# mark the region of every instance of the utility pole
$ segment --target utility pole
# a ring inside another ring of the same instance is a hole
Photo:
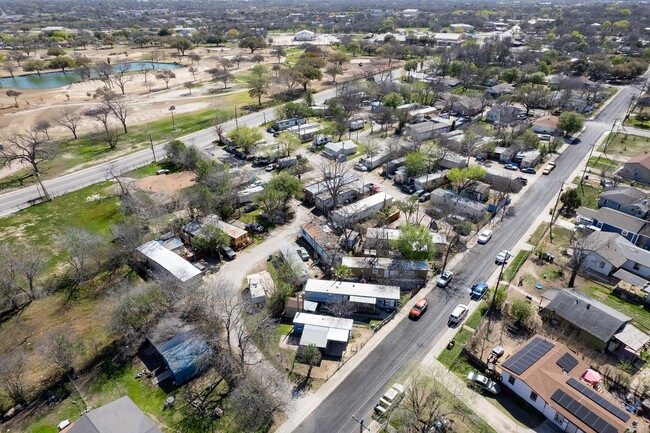
[[[359,424],[359,431],[360,433],[364,433],[364,429],[367,429],[365,430],[370,431],[370,427],[369,429],[365,424],[365,420],[363,418],[361,419],[360,420],[353,416],[352,415],[352,419]]]
[[[554,220],[556,209],[559,203],[563,190],[564,182],[562,182],[561,185],[556,202],[551,212],[551,220],[549,226],[549,234],[550,242],[552,245],[553,241],[552,228]]]
[[[149,136],[151,150],[153,154],[153,161],[156,162],[156,156],[152,139],[152,137],[151,133],[148,133],[148,138]]]
[[[236,128],[238,128],[238,123],[237,108],[238,107],[234,106],[234,112],[235,118]]]

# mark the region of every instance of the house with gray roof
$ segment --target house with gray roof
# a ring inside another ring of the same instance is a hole
[[[650,209],[650,200],[645,192],[630,186],[619,186],[606,191],[600,194],[598,204],[599,207],[606,207],[614,209],[637,218],[646,218]]]
[[[585,240],[585,246],[582,253],[587,255],[584,260],[584,265],[586,269],[603,275],[608,276],[620,269],[623,269],[631,273],[644,278],[650,278],[650,251],[638,247],[633,244],[623,237],[616,233],[597,231],[590,234]]]
[[[587,218],[591,220],[591,225],[604,232],[609,232],[618,233],[632,243],[646,249],[650,248],[650,225],[647,221],[607,207],[601,207],[595,214],[587,212],[583,212],[583,208],[579,208],[577,213],[585,217],[587,216],[583,214],[591,214]]]
[[[627,161],[620,170],[617,171],[617,174],[626,179],[641,182],[646,184],[650,184],[650,153],[643,153],[632,158]]]
[[[429,265],[427,261],[408,260],[393,258],[367,257],[350,257],[346,256],[342,257],[341,264],[350,270],[350,279],[361,279],[365,281],[378,281],[389,282],[392,284],[398,285],[402,288],[413,288],[422,286],[428,280],[429,269]]]
[[[96,409],[92,410],[81,416],[82,417],[67,430],[67,433],[162,433],[153,421],[142,412],[128,396],[124,396],[105,405]]]

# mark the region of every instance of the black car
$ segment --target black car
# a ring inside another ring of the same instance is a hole
[[[416,190],[415,186],[411,185],[403,185],[401,189],[404,193],[409,194],[413,194]]]
[[[251,223],[253,224],[246,224],[245,227],[246,230],[251,232],[258,233],[262,233],[266,231],[266,228],[263,226],[259,224]]]

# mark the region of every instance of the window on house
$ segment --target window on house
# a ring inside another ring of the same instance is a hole
[[[554,418],[555,422],[557,422],[559,424],[563,424],[565,420],[565,419],[561,414],[557,413],[556,414]]]
[[[634,263],[633,268],[635,270],[639,270],[640,268],[640,264],[638,263]]]
[[[514,385],[516,380],[514,376],[510,375],[508,379],[508,383],[511,383],[509,384]]]
[[[622,230],[621,233],[622,236],[626,236],[628,235],[628,231]]]
[[[372,273],[376,275],[377,273],[378,275],[379,271],[378,269],[374,269],[373,268]]]
[[[606,261],[600,261],[599,266],[601,269],[604,268],[606,263],[604,262]]]
[[[538,394],[534,392],[531,392],[530,396],[529,397],[531,401],[535,402],[537,400]]]

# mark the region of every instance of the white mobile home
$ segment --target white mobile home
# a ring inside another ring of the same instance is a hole
[[[280,252],[284,261],[290,263],[299,279],[301,285],[307,282],[309,278],[309,269],[308,267],[298,254],[297,251],[298,246],[292,243],[284,243],[280,248]]]
[[[249,275],[247,276],[248,286],[250,293],[252,302],[255,304],[264,304],[268,295],[269,296],[274,292],[274,283],[270,273],[266,271],[263,271],[258,273]]]
[[[244,204],[252,202],[257,196],[261,194],[265,189],[261,186],[254,186],[256,187],[249,188],[242,190],[237,193],[238,200],[240,204]]]
[[[203,273],[193,265],[178,255],[164,247],[159,241],[151,241],[137,247],[142,260],[148,267],[157,272],[161,272],[188,287],[198,287],[202,281]]]
[[[396,309],[400,298],[400,288],[396,286],[370,284],[366,284],[355,282],[349,282],[325,280],[309,279],[305,285],[304,294],[305,300],[323,304],[340,303],[350,303],[357,304],[358,309],[373,311],[376,309],[385,310],[392,310]]]
[[[354,223],[369,218],[373,212],[391,206],[393,202],[393,197],[385,193],[377,193],[359,201],[348,205],[332,212],[331,217],[333,222],[344,226],[347,223]]]

